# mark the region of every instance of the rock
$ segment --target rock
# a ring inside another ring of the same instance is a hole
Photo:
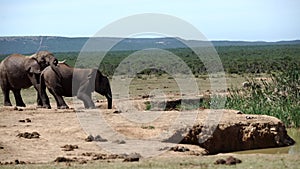
[[[104,160],[113,159],[124,158],[124,156],[116,154],[107,154],[99,153],[89,152],[85,152],[87,153],[82,153],[82,156],[91,157],[91,160]]]
[[[73,151],[74,149],[78,149],[78,146],[76,145],[69,145],[67,144],[61,147],[62,149],[63,147],[62,151]]]
[[[233,165],[243,162],[241,160],[236,158],[232,156],[228,156],[230,157],[226,158],[226,160],[222,159],[219,159],[214,162],[214,164],[220,164]]]
[[[80,159],[79,164],[86,164],[87,162],[87,160],[81,160]]]
[[[232,156],[229,156],[226,160],[226,165],[233,165],[239,163],[243,162],[241,160],[236,158]]]
[[[247,116],[244,118],[248,119],[252,119],[256,117],[251,116]]]
[[[219,159],[215,161],[214,164],[225,164],[227,162],[223,159]]]
[[[18,137],[22,137],[27,139],[38,138],[39,138],[40,134],[37,132],[28,133],[30,132],[23,132],[25,133],[20,133],[16,136]]]
[[[15,162],[16,166],[17,165],[20,163],[18,159],[16,159]]]
[[[177,152],[182,152],[191,151],[189,149],[182,146],[174,146],[176,147],[172,147],[170,150]]]
[[[72,162],[75,160],[71,159],[64,157],[58,157],[53,161],[56,162]]]
[[[14,162],[15,165],[24,164],[26,164],[26,162],[18,160],[17,158]],[[11,163],[12,163],[12,162],[11,161]]]
[[[119,114],[123,112],[120,110],[116,110],[112,113],[117,114]]]
[[[91,135],[89,135],[85,140],[86,142],[90,142],[94,141],[94,137]]]
[[[24,120],[22,119],[18,121],[24,123],[26,122],[29,123],[32,121],[28,118],[27,118]]]
[[[112,142],[114,143],[119,144],[123,144],[127,143],[123,140],[116,140],[114,141]]]
[[[32,138],[39,138],[40,134],[37,132],[32,132],[31,137]]]
[[[95,136],[95,137],[91,135],[89,135],[85,140],[85,141],[90,142],[94,141],[99,142],[107,142],[108,140],[103,138],[99,135]]]
[[[126,157],[124,158],[123,162],[130,162],[139,161],[139,160],[142,156],[138,153],[132,153],[130,154]]]
[[[184,136],[180,143],[187,144],[191,144],[198,145],[206,150],[208,154],[226,153],[229,152],[246,150],[264,148],[272,148],[292,145],[296,142],[287,135],[286,129],[283,123],[277,118],[265,115],[256,115],[236,114],[236,111],[224,110],[222,119],[218,123],[213,126],[204,125],[200,120],[195,123]],[[248,116],[254,118],[247,119]],[[211,109],[206,111],[212,111]]]
[[[108,140],[103,138],[99,135],[98,135],[94,137],[94,141],[101,142],[107,142]]]

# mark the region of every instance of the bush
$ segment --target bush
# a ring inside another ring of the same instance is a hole
[[[227,99],[226,107],[240,110],[248,114],[264,114],[274,116],[280,119],[289,127],[300,127],[300,72],[299,67],[295,64],[291,64],[293,65],[288,66],[286,71],[281,72],[272,74],[270,78],[263,80],[251,79],[247,80],[250,86],[239,90],[237,89],[231,89],[229,93],[229,97]]]

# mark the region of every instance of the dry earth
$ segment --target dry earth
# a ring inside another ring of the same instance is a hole
[[[140,153],[143,157],[160,156],[169,157],[180,156],[201,155],[209,152],[199,146],[199,142],[195,142],[195,138],[200,139],[199,132],[205,124],[222,124],[231,125],[242,124],[251,128],[244,128],[244,130],[253,130],[252,124],[263,124],[268,123],[277,124],[281,122],[278,119],[266,116],[248,115],[241,114],[233,110],[214,110],[202,109],[190,111],[144,111],[145,107],[144,100],[118,101],[114,100],[118,107],[111,110],[105,109],[105,102],[96,103],[98,108],[95,110],[83,110],[79,102],[79,109],[58,110],[56,109],[36,109],[34,104],[24,108],[1,107],[0,127],[0,147],[0,162],[2,163],[15,161],[15,160],[33,163],[45,163],[52,162],[59,157],[66,157],[83,163],[90,160],[123,158],[124,153],[128,154],[133,153]],[[89,142],[85,140],[90,135],[99,136],[108,141],[97,142],[93,141]],[[40,135],[36,138],[30,138],[20,137],[20,133],[26,132],[31,133],[36,132]],[[182,135],[188,128],[193,129],[188,136],[184,138],[184,143],[191,143],[197,145],[185,144],[176,144],[183,138]],[[249,138],[258,137],[253,131],[248,131]],[[227,137],[234,141],[236,135],[225,135],[221,137]],[[68,148],[69,145],[77,146],[66,152],[64,146]],[[273,126],[268,126],[270,131],[279,132],[279,128],[273,130]],[[133,103],[133,108],[129,108],[129,103]],[[217,130],[221,128],[225,129],[227,128],[221,125]],[[175,142],[176,143],[165,142],[166,140]],[[208,153],[216,153],[219,151],[214,151]],[[205,137],[209,138],[207,132]],[[195,135],[191,136],[194,131]]]

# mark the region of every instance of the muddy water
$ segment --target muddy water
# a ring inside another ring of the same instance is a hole
[[[265,154],[300,154],[300,128],[296,129],[297,128],[290,128],[292,129],[287,129],[288,133],[289,136],[294,139],[296,143],[294,145],[286,147],[276,148],[261,149],[253,150],[249,150],[236,152],[234,153],[241,154],[254,154],[258,153]]]

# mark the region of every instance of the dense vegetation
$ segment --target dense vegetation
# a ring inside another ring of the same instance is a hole
[[[233,74],[256,73],[270,73],[278,71],[284,71],[292,62],[300,67],[300,45],[268,45],[262,46],[222,46],[216,47],[216,51],[217,51],[223,64],[224,69],[226,73]],[[90,67],[92,66],[96,67],[97,66],[107,75],[112,76],[119,63],[128,56],[135,53],[137,51],[112,51],[107,53],[99,66],[99,62],[95,62],[100,55],[104,55],[103,53],[90,53],[89,59],[86,59],[75,64],[83,67],[87,65]],[[169,49],[168,51],[180,57],[188,65],[191,70],[195,75],[206,74],[206,69],[204,65],[201,61],[192,50],[185,48],[179,48],[177,49]],[[60,60],[67,60],[65,61],[73,67],[80,52],[65,52],[63,53],[55,53],[55,56]],[[158,74],[160,70],[146,70],[140,73],[151,73],[153,71]],[[7,56],[8,55],[0,55],[0,61]],[[155,53],[151,54],[155,56]]]
[[[263,80],[253,79],[250,78],[247,82],[248,86],[242,89],[238,89],[230,90],[229,95],[227,98],[226,107],[229,108],[240,110],[247,114],[262,114],[274,116],[282,120],[287,126],[292,127],[300,127],[300,69],[299,65],[295,64],[287,65],[287,69],[285,71],[277,72],[271,75],[271,77]]]
[[[271,45],[249,46],[219,46],[215,48],[218,53],[222,62],[225,72],[229,74],[250,75],[265,74],[269,79],[265,81],[259,81],[249,78],[250,87],[243,89],[237,89],[231,88],[229,96],[227,99],[226,107],[228,108],[241,110],[245,113],[264,114],[275,116],[279,118],[289,126],[300,126],[300,70],[300,45],[297,44],[293,45]],[[128,56],[138,51],[111,51],[106,54],[100,65],[95,59],[105,53],[89,53],[88,59],[75,63],[79,52],[54,53],[59,60],[66,60],[67,63],[73,66],[75,64],[80,67],[98,67],[105,75],[112,76],[119,63]],[[176,49],[169,49],[168,51],[180,57],[189,67],[195,76],[207,74],[205,66],[192,50],[185,48],[178,48]],[[162,70],[150,69],[145,69],[140,74],[150,74],[152,73],[158,74],[166,73]],[[170,66],[176,67],[176,65],[170,61]],[[7,55],[2,55],[0,57],[1,61]],[[154,55],[157,53],[149,51]]]
[[[233,74],[256,73],[270,73],[278,71],[283,71],[292,63],[293,63],[299,66],[300,64],[300,45],[268,45],[264,46],[222,46],[216,47],[216,51],[217,51],[223,64],[224,69],[226,73]],[[206,74],[206,69],[204,65],[201,61],[192,50],[185,48],[180,48],[176,49],[169,49],[168,51],[180,57],[189,67],[195,75]],[[104,59],[103,59],[99,68],[107,75],[112,76],[119,63],[128,56],[136,52],[137,51],[112,51],[107,53],[106,52]],[[78,52],[66,52],[64,53],[55,53],[55,56],[60,60],[67,60],[65,61],[73,67],[79,54]],[[105,55],[102,53],[90,53],[89,59],[85,59],[83,62],[77,63],[77,66],[99,66],[99,62],[95,62],[100,55]],[[151,69],[150,70],[146,70],[140,73],[151,73]],[[1,55],[0,60],[1,60],[8,55]],[[159,70],[152,70],[154,73],[160,73]]]

